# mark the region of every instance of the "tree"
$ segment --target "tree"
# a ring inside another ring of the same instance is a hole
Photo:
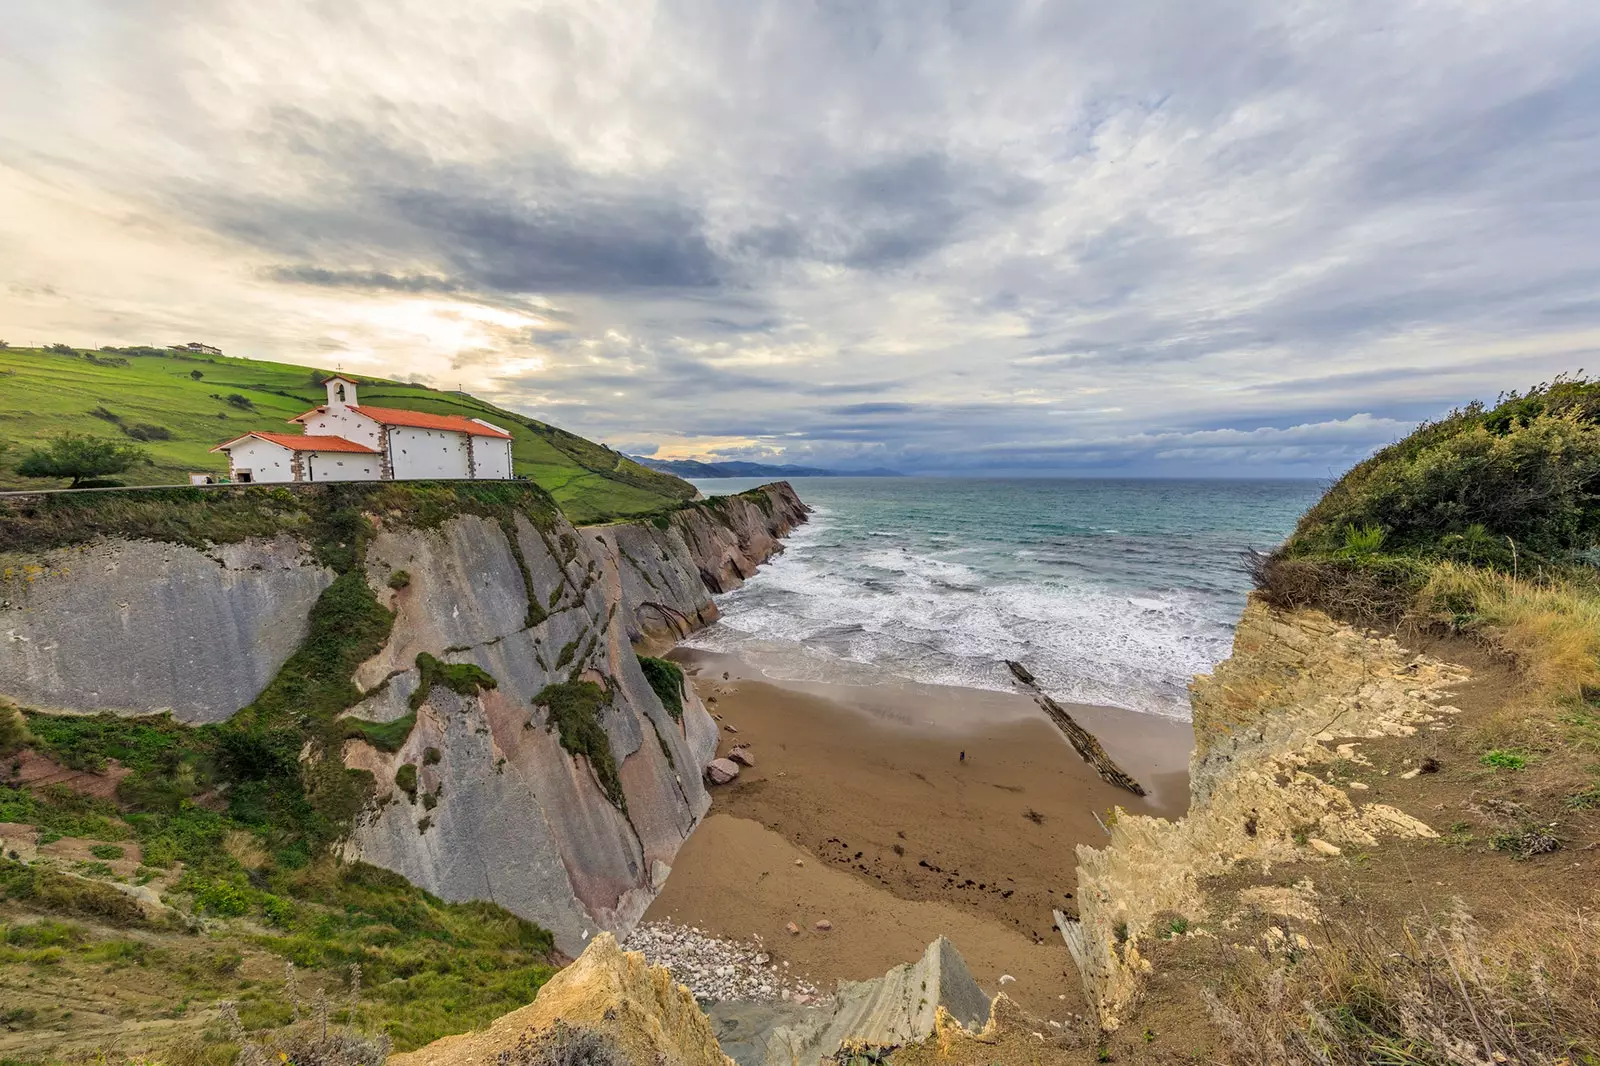
[[[195,369],[190,371],[189,375],[193,380],[198,381],[203,378],[203,372],[197,369]]]
[[[67,432],[51,439],[46,447],[29,451],[17,466],[17,473],[25,477],[44,478],[71,478],[71,487],[76,488],[85,480],[122,472],[145,457],[144,449],[125,442]]]

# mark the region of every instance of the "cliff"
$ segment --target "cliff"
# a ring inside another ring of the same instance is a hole
[[[1152,968],[1146,953],[1173,929],[1215,920],[1219,901],[1208,898],[1207,881],[1241,866],[1267,871],[1290,864],[1323,862],[1349,849],[1370,849],[1386,839],[1437,837],[1436,831],[1417,817],[1363,796],[1366,785],[1342,788],[1322,776],[1333,763],[1362,761],[1359,739],[1336,745],[1337,739],[1409,736],[1456,713],[1443,699],[1469,676],[1467,669],[1405,650],[1391,637],[1375,637],[1310,610],[1276,612],[1253,596],[1240,620],[1231,657],[1191,684],[1196,746],[1191,761],[1191,809],[1177,821],[1117,812],[1106,847],[1078,846],[1078,918],[1056,915],[1091,1003],[1105,1029],[1117,1029],[1132,1017]]]
[[[388,868],[447,900],[487,899],[553,930],[559,949],[574,957],[597,930],[630,928],[660,885],[681,842],[710,803],[700,773],[716,747],[716,725],[687,685],[680,715],[668,711],[643,674],[632,645],[649,636],[676,636],[716,618],[709,590],[732,588],[774,552],[807,510],[785,483],[688,506],[640,524],[574,528],[535,487],[417,484],[116,494],[93,501],[43,496],[7,499],[0,521],[15,549],[0,558],[0,695],[27,709],[69,714],[166,712],[188,724],[230,722],[243,707],[269,727],[262,704],[304,718],[314,703],[335,708],[333,751],[371,790],[340,844],[345,857]],[[357,627],[369,633],[346,676],[302,679]],[[349,624],[326,614],[335,595],[355,603]],[[313,775],[323,754],[304,748]]]

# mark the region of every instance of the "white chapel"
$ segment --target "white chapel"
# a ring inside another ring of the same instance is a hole
[[[510,479],[512,475],[512,436],[507,430],[480,419],[362,405],[357,398],[358,383],[341,375],[326,379],[327,402],[288,421],[301,425],[302,433],[251,432],[211,449],[228,455],[230,479],[237,482],[294,482],[444,479]]]

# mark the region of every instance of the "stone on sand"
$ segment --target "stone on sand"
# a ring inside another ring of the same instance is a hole
[[[718,758],[711,761],[706,767],[705,774],[708,780],[715,785],[726,784],[736,779],[739,774],[739,765],[726,758]]]
[[[746,745],[740,745],[735,747],[726,755],[729,760],[747,767],[755,767],[755,758]]]

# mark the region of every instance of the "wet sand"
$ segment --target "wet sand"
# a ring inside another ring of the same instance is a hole
[[[825,988],[836,980],[869,978],[913,957],[940,932],[952,938],[987,991],[995,992],[1002,972],[1018,978],[1004,990],[1033,1012],[1052,1018],[1082,1007],[1081,991],[1067,952],[1051,922],[1052,907],[1075,913],[1075,845],[1106,840],[1096,817],[1119,805],[1130,812],[1176,816],[1187,807],[1187,762],[1193,735],[1188,723],[1109,708],[1068,707],[1119,763],[1151,792],[1142,800],[1101,780],[1027,696],[938,686],[782,684],[761,680],[731,657],[681,650],[674,653],[724,728],[718,753],[748,743],[757,762],[734,783],[714,790],[712,815],[688,840],[645,920],[673,919],[730,938],[762,937],[777,957]],[[835,927],[824,934],[813,927],[823,918]],[[783,928],[791,920],[803,930],[795,937]]]

